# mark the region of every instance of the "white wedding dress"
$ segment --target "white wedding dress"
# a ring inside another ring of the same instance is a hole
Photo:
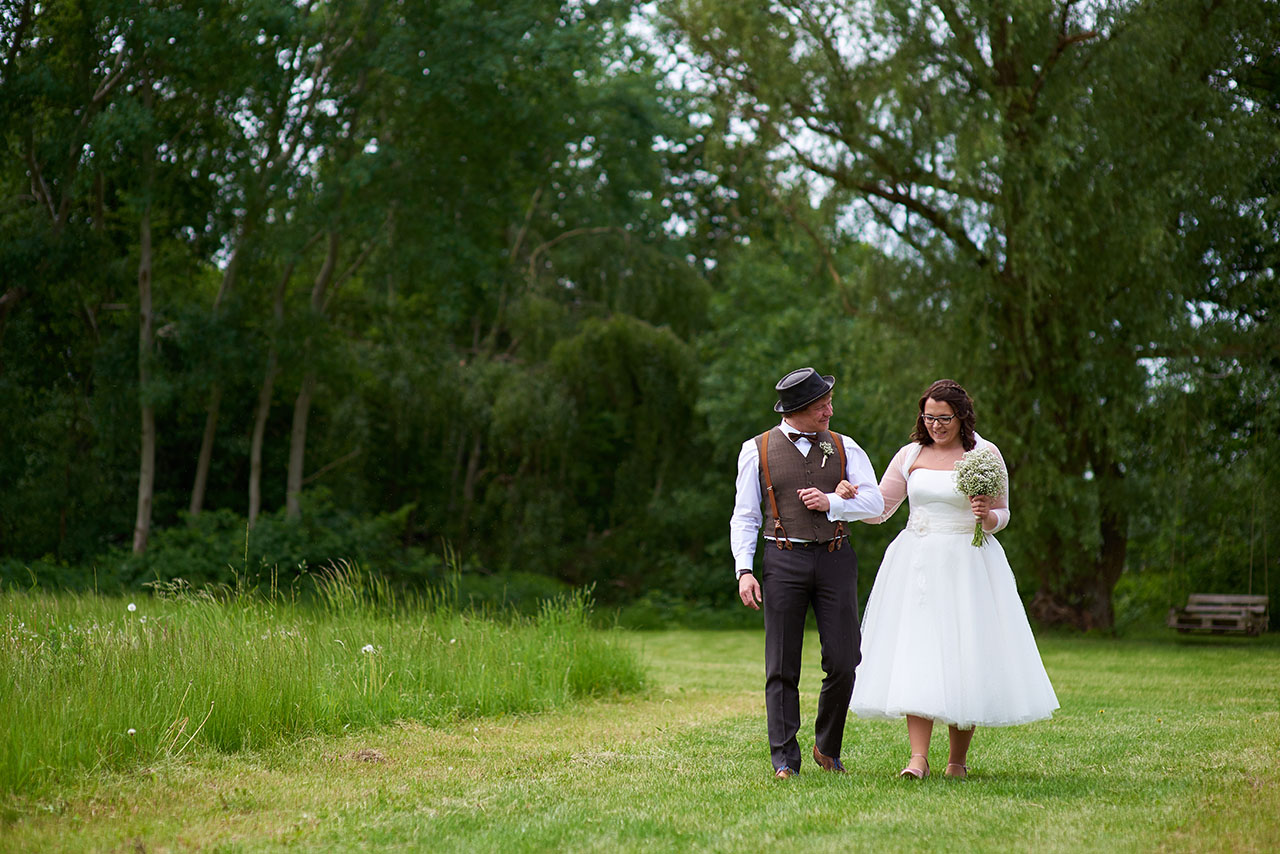
[[[909,468],[919,449],[908,446],[894,458],[911,508],[907,528],[888,546],[869,597],[862,628],[862,660],[857,670],[850,709],[860,718],[895,719],[911,714],[962,727],[1014,725],[1049,718],[1059,703],[1043,666],[1004,551],[992,535],[980,548],[971,545],[975,522],[967,499],[954,488],[955,472]],[[887,495],[885,519],[894,512]],[[1008,522],[1008,510],[1000,518],[999,528]]]

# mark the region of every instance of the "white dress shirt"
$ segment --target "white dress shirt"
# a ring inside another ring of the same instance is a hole
[[[736,570],[753,569],[753,560],[763,520],[758,448],[754,437],[743,443],[738,460],[735,503],[730,523],[731,545]],[[848,436],[841,433],[845,451],[846,467],[844,478],[858,487],[857,495],[852,499],[843,499],[833,493],[826,494],[831,506],[826,514],[829,521],[854,521],[876,517],[884,512],[884,504],[874,470],[866,453]],[[807,455],[812,445],[807,438],[802,437],[794,444],[802,454]],[[780,426],[784,433],[801,431],[783,419]]]

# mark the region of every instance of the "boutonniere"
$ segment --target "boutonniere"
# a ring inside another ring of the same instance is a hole
[[[818,444],[823,455],[822,462],[820,467],[824,467],[828,457],[834,454],[835,450],[833,446],[830,442],[824,441]]]

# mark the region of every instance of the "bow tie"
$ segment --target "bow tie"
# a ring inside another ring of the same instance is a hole
[[[786,435],[793,443],[798,442],[799,439],[803,438],[807,439],[811,442],[815,442],[818,434],[816,433],[787,432]]]

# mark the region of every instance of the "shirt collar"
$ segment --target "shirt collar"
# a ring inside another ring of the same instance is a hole
[[[809,431],[803,431],[798,427],[790,423],[784,418],[783,418],[780,423],[779,427],[784,434],[791,433],[804,433]],[[814,433],[819,434],[824,431],[819,430]]]

